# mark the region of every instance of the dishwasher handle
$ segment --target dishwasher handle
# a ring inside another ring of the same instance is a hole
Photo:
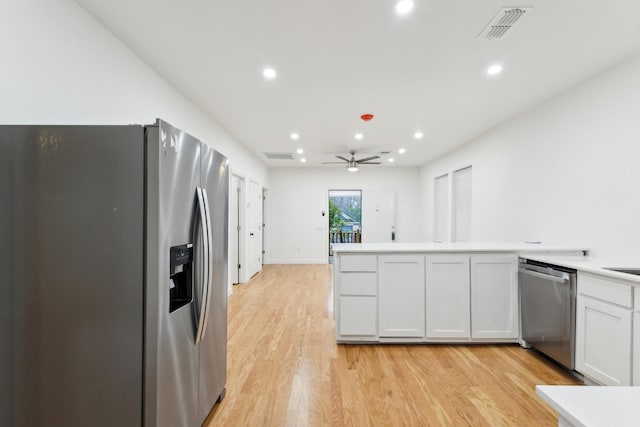
[[[562,272],[560,275],[555,275],[547,274],[535,271],[530,269],[524,268],[520,268],[519,271],[522,274],[524,274],[550,281],[562,283],[570,281],[570,274]]]

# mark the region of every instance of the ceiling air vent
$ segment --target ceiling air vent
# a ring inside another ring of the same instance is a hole
[[[267,159],[274,160],[293,160],[295,159],[292,153],[274,152],[265,152],[263,153]]]
[[[532,7],[519,7],[515,8],[502,8],[487,26],[483,30],[478,37],[479,39],[492,40],[498,40],[503,38],[507,32],[513,28],[527,12],[531,11]]]

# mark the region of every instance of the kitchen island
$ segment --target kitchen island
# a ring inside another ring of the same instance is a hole
[[[517,273],[519,256],[534,255],[579,256],[586,254],[586,249],[577,247],[544,245],[536,243],[510,243],[489,242],[485,243],[384,243],[342,244],[334,245],[334,285],[336,336],[338,342],[401,343],[440,342],[452,343],[485,342],[519,342],[519,323]]]

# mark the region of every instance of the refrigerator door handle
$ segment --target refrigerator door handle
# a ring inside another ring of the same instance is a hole
[[[210,234],[208,216],[207,205],[205,204],[206,196],[206,191],[198,186],[196,189],[198,204],[198,209],[202,234],[204,239],[203,250],[203,276],[202,296],[199,301],[196,337],[196,344],[200,342],[204,332],[206,304],[208,296],[209,285],[208,284],[210,275],[209,268],[210,255],[209,254],[209,244]]]
[[[211,221],[210,208],[206,189],[202,189],[205,209],[206,219],[208,225],[207,230],[207,236],[208,254],[209,258],[208,263],[209,266],[206,287],[206,297],[204,301],[204,316],[200,340],[202,340],[206,331],[209,314],[212,290],[213,272],[213,245]]]

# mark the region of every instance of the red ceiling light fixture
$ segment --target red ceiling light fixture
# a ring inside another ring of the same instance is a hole
[[[374,115],[369,113],[367,113],[360,116],[360,117],[363,121],[367,122],[371,121],[374,117]]]

